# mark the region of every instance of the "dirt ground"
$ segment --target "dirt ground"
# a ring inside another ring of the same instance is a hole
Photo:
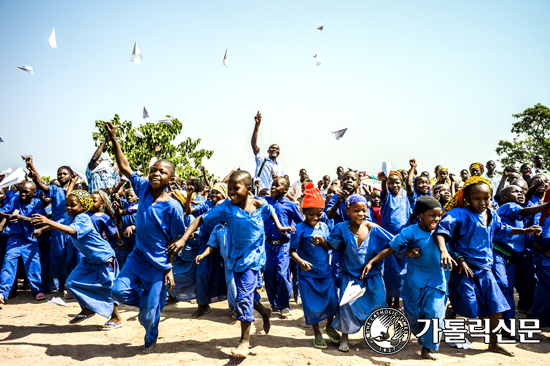
[[[19,291],[18,297],[3,305],[0,311],[0,365],[54,365],[58,366],[78,364],[91,365],[260,365],[395,365],[446,364],[459,363],[477,366],[500,365],[550,365],[550,329],[544,328],[538,345],[510,345],[504,346],[515,352],[516,357],[512,358],[488,352],[485,345],[476,339],[473,349],[465,350],[455,348],[443,343],[440,348],[438,361],[427,361],[420,358],[420,348],[414,336],[404,350],[395,355],[384,357],[370,350],[360,334],[351,336],[351,352],[343,354],[324,336],[330,346],[324,351],[312,347],[313,330],[304,323],[301,305],[291,303],[291,316],[286,321],[273,314],[271,319],[272,325],[270,335],[263,334],[261,320],[257,320],[251,335],[251,354],[245,359],[238,359],[231,356],[230,349],[239,342],[240,325],[228,315],[227,302],[220,302],[212,305],[212,312],[197,320],[188,319],[197,306],[187,302],[167,305],[162,313],[157,353],[148,355],[141,355],[144,333],[138,321],[136,308],[121,306],[120,310],[125,322],[122,328],[110,331],[102,331],[101,326],[106,320],[97,315],[78,325],[69,325],[68,321],[81,310],[75,300],[67,300],[68,308],[34,301],[30,291]],[[264,305],[269,305],[264,291],[262,298]]]

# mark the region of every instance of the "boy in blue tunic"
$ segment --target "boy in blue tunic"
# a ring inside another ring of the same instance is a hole
[[[263,319],[265,334],[269,332],[270,326],[269,317],[272,309],[266,310],[260,302],[260,296],[256,289],[259,272],[266,262],[266,258],[264,242],[265,237],[264,226],[264,221],[271,216],[281,234],[287,231],[294,232],[294,228],[281,226],[273,208],[263,200],[255,199],[252,193],[252,179],[249,173],[245,171],[239,170],[232,173],[228,182],[228,199],[212,209],[207,213],[198,217],[187,229],[183,237],[177,241],[169,245],[168,250],[171,254],[183,250],[186,242],[191,234],[204,223],[213,226],[225,221],[229,227],[232,237],[227,266],[233,269],[237,291],[236,301],[237,309],[237,320],[241,321],[241,338],[238,347],[232,350],[233,356],[244,357],[249,353],[249,336],[251,324],[254,320],[253,310],[259,311]]]
[[[424,176],[421,176],[414,178],[414,173],[417,167],[416,159],[412,159],[409,161],[410,169],[407,175],[406,184],[406,188],[409,201],[412,210],[414,210],[415,205],[418,198],[425,196],[430,196],[431,192],[430,179]]]
[[[326,242],[333,248],[340,251],[340,265],[341,272],[340,297],[344,294],[349,284],[358,285],[367,290],[362,296],[341,306],[332,325],[335,329],[341,331],[342,335],[338,349],[343,352],[349,352],[349,334],[358,333],[371,312],[386,305],[386,292],[381,273],[383,268],[382,263],[375,264],[367,276],[362,277],[363,268],[373,257],[387,247],[393,236],[381,227],[365,220],[368,211],[365,198],[357,194],[352,194],[346,200],[346,213],[350,220],[336,224]]]
[[[158,335],[158,328],[161,312],[165,305],[167,294],[166,284],[175,287],[171,266],[174,257],[167,255],[166,248],[169,243],[183,234],[184,230],[183,221],[183,210],[179,202],[171,198],[166,192],[171,178],[175,172],[175,166],[168,160],[159,160],[151,167],[147,180],[142,178],[131,170],[130,166],[117,141],[116,129],[111,122],[105,122],[105,127],[113,144],[113,149],[120,172],[129,179],[133,188],[139,199],[136,221],[136,243],[133,251],[128,257],[125,265],[112,288],[112,295],[115,300],[126,305],[139,307],[139,319],[146,332],[143,353],[155,352]]]
[[[502,240],[507,236],[521,234],[527,235],[540,233],[542,228],[535,226],[525,229],[512,227],[503,223],[498,215],[490,206],[492,195],[490,182],[484,177],[474,176],[467,180],[463,186],[447,204],[444,210],[444,215],[434,234],[439,247],[448,241],[451,255],[457,262],[459,266],[453,270],[449,282],[449,298],[455,312],[460,315],[469,318],[475,318],[479,316],[489,316],[491,330],[495,329],[502,312],[511,309],[491,270],[493,263],[493,239]],[[489,350],[509,356],[514,354],[497,344],[496,334],[491,331]]]
[[[44,231],[56,229],[69,236],[76,247],[84,257],[76,266],[67,279],[67,289],[77,301],[83,310],[68,323],[77,324],[97,314],[109,319],[102,329],[109,330],[120,328],[123,324],[115,303],[111,295],[111,289],[118,273],[118,267],[114,251],[109,244],[95,229],[91,219],[86,213],[93,206],[93,201],[89,193],[83,190],[74,190],[68,196],[66,202],[67,217],[62,224],[56,222],[38,214],[33,215],[32,223],[41,226],[34,231],[34,236],[40,236]]]
[[[33,235],[34,228],[30,222],[33,214],[46,215],[42,202],[37,198],[32,198],[36,193],[36,185],[32,182],[26,182],[21,185],[20,191],[6,204],[0,210],[0,219],[10,219],[10,230],[6,246],[6,251],[2,267],[0,287],[0,302],[3,303],[7,299],[16,279],[17,266],[20,256],[23,260],[23,262],[31,290],[37,301],[46,299],[41,278],[41,267],[39,255],[39,248],[37,240]],[[18,214],[12,214],[17,210]]]
[[[370,261],[364,268],[363,276],[367,275],[374,264],[394,253],[404,252],[408,255],[407,270],[404,280],[402,295],[405,313],[415,334],[421,333],[425,324],[418,323],[418,319],[439,319],[439,328],[443,328],[443,320],[445,313],[446,302],[447,282],[444,269],[450,270],[457,264],[450,256],[445,245],[439,248],[432,234],[441,219],[442,207],[438,200],[429,196],[423,196],[416,200],[414,213],[418,217],[419,222],[406,228],[389,243],[389,248],[385,249]],[[422,346],[421,356],[426,359],[436,360],[438,358],[430,351],[439,349],[439,342],[433,343],[433,330],[430,326],[430,330],[420,337],[417,342]]]
[[[288,318],[290,308],[289,301],[292,294],[292,283],[290,277],[290,258],[289,254],[290,244],[290,239],[285,235],[280,234],[274,222],[269,218],[265,223],[266,246],[267,261],[264,274],[266,292],[273,311],[278,311],[283,318]],[[285,177],[278,177],[273,182],[271,188],[271,196],[265,197],[266,202],[273,207],[278,218],[282,226],[291,226],[292,222],[296,224],[303,222],[303,217],[297,205],[284,197],[288,191],[290,183]],[[305,184],[313,186],[312,181]]]
[[[326,241],[330,233],[327,225],[321,221],[325,202],[319,188],[314,188],[313,183],[309,183],[306,187],[305,195],[302,204],[302,208],[305,215],[305,220],[296,226],[296,232],[291,236],[290,255],[295,262],[299,264],[298,281],[299,288],[302,295],[302,304],[306,325],[311,325],[314,331],[315,337],[313,343],[316,348],[326,349],[327,345],[319,329],[319,323],[326,319],[326,325],[323,329],[334,343],[339,343],[341,336],[331,325],[334,317],[338,311],[338,300],[337,289],[334,283],[333,277],[326,274],[331,272],[328,253],[330,248]]]
[[[534,293],[533,305],[531,311],[531,316],[540,320],[541,326],[550,327],[550,301],[547,300],[550,296],[550,220],[548,217],[550,210],[545,210],[542,215],[541,219],[542,229],[542,233],[535,243],[531,243],[531,248],[535,251],[533,256],[536,270],[537,281]],[[550,202],[550,187],[546,192],[543,200],[544,204]]]

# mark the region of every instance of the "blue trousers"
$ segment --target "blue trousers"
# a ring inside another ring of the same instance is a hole
[[[66,235],[62,233],[57,230],[52,230],[50,244],[50,274],[51,278],[63,279],[67,279],[67,261],[65,249],[66,242],[71,240]],[[58,223],[63,221],[61,219]]]
[[[112,296],[114,300],[130,306],[139,307],[139,315],[141,323],[145,330],[145,347],[149,347],[155,342],[158,337],[158,329],[161,311],[164,307],[166,302],[167,290],[164,284],[164,271],[156,268],[134,250],[128,257],[125,265],[115,282],[112,289]]]
[[[538,279],[534,295],[534,301],[531,313],[532,317],[540,320],[541,326],[550,327],[550,300],[549,302],[550,294],[550,259],[545,254],[539,253],[535,253],[534,258],[536,267],[536,271]]]
[[[234,276],[236,288],[236,306],[237,314],[236,319],[243,322],[252,322],[255,320],[253,312],[255,307],[260,301],[260,295],[256,290],[258,278],[258,271],[248,269],[243,272],[234,272]]]
[[[510,307],[510,309],[502,313],[502,318],[506,320],[513,319],[515,316],[515,309],[514,288],[516,267],[511,258],[506,257],[505,255],[493,249],[493,262],[492,271],[495,278],[500,289],[504,295]]]
[[[0,294],[4,296],[4,299],[7,299],[8,295],[14,284],[16,277],[18,259],[22,258],[24,266],[32,293],[35,294],[44,291],[41,276],[41,268],[39,254],[39,247],[37,243],[28,241],[24,239],[16,237],[10,237],[7,243],[5,255],[1,273]]]
[[[290,309],[289,301],[292,294],[292,284],[290,276],[290,270],[289,266],[290,262],[289,252],[290,246],[290,242],[280,244],[276,245],[272,245],[268,240],[265,244],[267,259],[264,275],[266,292],[273,311],[279,311],[283,309]]]

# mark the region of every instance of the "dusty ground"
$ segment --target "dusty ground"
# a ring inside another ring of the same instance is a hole
[[[122,328],[107,332],[101,330],[101,326],[106,320],[97,315],[79,325],[69,325],[68,321],[79,312],[79,305],[73,300],[68,300],[69,308],[34,302],[29,291],[20,291],[18,297],[3,305],[0,311],[0,365],[70,365],[74,364],[103,365],[268,365],[414,365],[462,363],[475,366],[502,365],[549,365],[550,329],[544,328],[539,345],[510,345],[505,347],[514,351],[518,357],[512,358],[488,352],[484,344],[476,341],[473,349],[460,350],[443,343],[439,352],[440,360],[435,362],[422,360],[419,355],[420,348],[413,336],[404,350],[393,356],[383,357],[370,350],[359,333],[351,337],[352,350],[347,354],[340,353],[329,341],[329,348],[323,351],[312,347],[312,330],[304,324],[301,306],[292,303],[291,317],[285,320],[273,315],[270,335],[260,333],[261,321],[257,321],[251,336],[251,354],[245,359],[236,359],[230,355],[231,348],[237,344],[241,328],[228,314],[226,301],[213,304],[211,313],[197,320],[188,319],[196,307],[187,301],[167,306],[162,313],[157,353],[149,355],[141,355],[144,332],[136,318],[136,309],[124,306],[120,307],[125,323]],[[261,301],[268,304],[264,293]]]

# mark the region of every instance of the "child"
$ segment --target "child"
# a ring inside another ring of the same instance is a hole
[[[452,184],[451,179],[449,179],[449,173],[447,168],[443,167],[441,167],[437,172],[437,179],[435,179],[435,183],[432,185],[447,184],[449,185]]]
[[[470,176],[472,177],[476,176],[480,176],[484,173],[485,169],[483,164],[476,162],[474,163],[472,163],[469,168]]]
[[[431,187],[429,178],[422,176],[417,177],[413,183],[414,173],[415,169],[416,171],[417,164],[415,159],[411,159],[409,162],[410,166],[410,169],[406,183],[406,188],[409,201],[411,207],[413,210],[417,199],[424,196],[431,195]]]
[[[42,202],[37,198],[32,198],[36,193],[36,185],[32,182],[26,182],[21,185],[20,191],[15,195],[13,199],[3,206],[0,210],[0,219],[10,219],[11,221],[9,225],[10,229],[6,245],[6,251],[2,267],[0,287],[0,302],[3,303],[7,299],[16,279],[17,266],[19,258],[22,258],[25,269],[32,293],[37,301],[45,300],[46,299],[41,278],[41,268],[38,243],[36,239],[33,235],[34,227],[30,224],[32,214],[46,215]],[[18,214],[12,214],[17,210]]]
[[[382,200],[381,217],[381,226],[386,230],[393,235],[399,234],[403,229],[409,220],[411,209],[410,202],[405,191],[401,188],[402,180],[401,174],[395,171],[391,171],[388,178],[383,173],[379,176],[382,181],[382,189],[381,194]],[[400,258],[396,256],[390,256],[384,262],[384,271],[383,275],[386,288],[386,293],[388,306],[399,309],[399,301],[405,270],[406,262],[405,258]],[[422,178],[418,176],[417,180]]]
[[[342,295],[349,283],[357,284],[366,289],[364,295],[346,304],[342,305],[332,324],[335,329],[342,332],[339,349],[343,352],[349,352],[349,340],[348,335],[359,332],[372,311],[385,306],[386,291],[382,277],[382,263],[375,264],[367,276],[361,278],[363,268],[367,262],[384,249],[394,237],[381,227],[366,220],[368,210],[365,198],[357,194],[352,194],[346,200],[346,214],[350,221],[336,224],[326,241],[332,248],[341,250],[340,262],[341,266],[341,277],[340,294]]]
[[[170,241],[180,236],[184,232],[183,219],[183,210],[180,204],[166,193],[171,178],[175,172],[175,167],[170,161],[162,159],[156,162],[150,169],[148,180],[142,178],[131,170],[130,166],[117,141],[116,129],[111,122],[105,122],[105,127],[113,145],[113,149],[120,172],[129,179],[133,188],[139,199],[136,222],[136,242],[133,252],[128,256],[126,264],[119,274],[112,288],[112,295],[114,300],[127,305],[139,307],[139,319],[146,332],[143,353],[150,353],[155,351],[161,312],[165,305],[167,294],[166,285],[175,286],[171,267],[172,258],[167,258],[166,247]]]
[[[67,197],[66,211],[68,216],[62,224],[56,222],[38,214],[33,215],[32,221],[34,225],[42,225],[35,232],[34,236],[39,236],[45,231],[55,229],[69,236],[78,250],[83,255],[83,259],[76,266],[67,279],[67,289],[80,305],[82,311],[71,320],[69,324],[77,324],[97,314],[110,319],[104,325],[103,330],[110,330],[120,328],[123,324],[115,303],[111,295],[111,290],[118,273],[118,267],[114,251],[109,244],[95,229],[90,216],[84,214],[93,206],[93,201],[89,193],[83,190],[74,190]]]
[[[269,219],[264,224],[266,239],[265,245],[266,249],[267,260],[264,272],[265,287],[272,310],[280,313],[281,317],[288,318],[290,308],[289,301],[292,294],[292,284],[290,276],[290,259],[289,255],[290,243],[288,236],[280,234],[275,223]],[[303,222],[303,217],[296,204],[295,204],[284,198],[289,188],[289,181],[283,177],[279,177],[273,181],[271,188],[271,196],[265,198],[266,202],[274,209],[281,226],[291,226],[292,221],[297,224]],[[314,187],[312,182],[303,182],[309,187]]]
[[[439,201],[442,207],[444,207],[446,203],[450,200],[453,194],[452,194],[451,190],[451,186],[447,184],[440,184],[433,187],[433,195],[435,199]]]
[[[96,191],[90,195],[93,201],[92,207],[85,213],[90,217],[95,229],[102,237],[110,243],[114,251],[116,247],[112,242],[117,243],[118,247],[123,247],[124,243],[123,243],[114,220],[107,212],[112,212],[109,199],[105,192],[101,191]],[[117,260],[119,259],[117,255]]]
[[[446,205],[444,211],[444,215],[434,234],[440,248],[445,241],[449,243],[450,253],[457,262],[459,267],[452,270],[449,282],[449,299],[456,313],[467,318],[475,318],[479,316],[489,316],[491,329],[495,329],[502,312],[510,308],[491,271],[493,260],[492,244],[494,238],[501,239],[511,235],[540,233],[541,228],[536,226],[526,229],[514,228],[503,223],[497,213],[489,206],[492,199],[492,195],[490,182],[485,178],[473,175]],[[496,334],[491,332],[489,350],[509,356],[514,355],[497,344]]]
[[[372,219],[377,225],[381,225],[381,202],[380,191],[378,190],[374,190],[370,196],[370,203],[369,207],[370,215]]]
[[[417,321],[419,319],[439,319],[439,327],[443,329],[443,320],[445,313],[446,302],[447,282],[444,269],[440,265],[448,266],[449,272],[456,263],[450,256],[445,245],[439,248],[432,235],[440,220],[442,207],[440,203],[433,197],[425,196],[417,200],[414,213],[418,216],[419,223],[406,228],[389,243],[389,248],[385,249],[367,263],[363,272],[363,277],[368,274],[373,265],[392,254],[405,251],[408,255],[407,264],[407,271],[405,275],[402,294],[405,312],[414,333],[419,334],[425,326]],[[430,331],[419,337],[418,342],[422,347],[421,356],[426,359],[436,360],[438,358],[430,351],[439,349],[439,342],[433,343],[433,330],[431,326]]]
[[[248,172],[240,170],[231,174],[228,183],[228,192],[229,200],[225,200],[205,214],[198,217],[187,229],[183,237],[168,247],[168,252],[173,253],[181,251],[189,237],[203,222],[208,225],[213,226],[224,221],[229,226],[232,236],[231,246],[228,258],[228,267],[233,269],[237,291],[236,303],[237,307],[237,320],[241,321],[241,338],[238,347],[232,350],[233,355],[239,357],[246,357],[249,352],[249,336],[251,324],[254,320],[253,310],[259,311],[263,319],[264,331],[268,334],[270,327],[269,317],[272,309],[266,310],[260,302],[260,296],[256,289],[259,271],[264,267],[266,260],[264,241],[265,236],[264,227],[264,221],[271,217],[280,232],[294,231],[294,227],[282,227],[279,222],[274,209],[263,200],[254,199],[252,193],[252,178]]]
[[[538,238],[536,243],[530,244],[534,252],[534,260],[538,282],[537,281],[534,293],[533,305],[531,311],[531,316],[540,320],[541,326],[550,327],[550,301],[548,301],[550,294],[550,218],[548,220],[549,210],[545,210],[541,218],[542,230],[542,235]],[[550,188],[548,188],[542,201],[546,204],[550,201]]]
[[[124,191],[124,196],[120,199],[122,205],[115,201],[113,204],[113,209],[121,225],[122,237],[124,244],[123,250],[118,251],[120,254],[118,259],[120,268],[123,268],[126,262],[128,255],[133,251],[135,244],[135,231],[136,213],[138,205],[138,198],[132,188],[129,188]]]
[[[298,275],[299,279],[298,283],[300,292],[302,296],[302,304],[306,325],[311,325],[314,331],[315,337],[313,343],[316,348],[326,349],[327,345],[319,329],[319,323],[326,319],[326,325],[323,329],[334,343],[339,343],[341,337],[331,325],[335,315],[338,311],[338,301],[337,290],[332,277],[326,275],[331,272],[328,252],[330,248],[325,240],[329,235],[329,230],[326,224],[320,221],[323,214],[324,200],[320,191],[311,184],[306,188],[303,205],[305,220],[296,226],[296,232],[291,236],[290,255],[295,262],[299,264],[300,268]]]

